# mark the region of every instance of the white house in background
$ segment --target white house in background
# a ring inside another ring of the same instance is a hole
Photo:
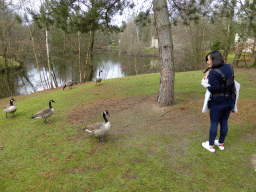
[[[244,49],[243,48],[242,52],[247,52],[252,53],[253,48],[255,52],[256,50],[256,44],[255,39],[249,38],[247,38],[246,42],[243,43]],[[239,44],[239,42],[242,42],[242,38],[241,40],[240,37],[236,32],[235,37],[235,46],[237,47]]]
[[[151,44],[151,48],[158,48],[158,39],[157,39],[153,36],[152,35]]]

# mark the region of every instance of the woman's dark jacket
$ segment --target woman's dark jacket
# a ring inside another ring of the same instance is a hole
[[[217,72],[213,70],[211,70],[208,77],[209,81],[208,83],[211,85],[208,89],[211,93],[212,95],[211,106],[214,105],[227,105],[231,107],[232,109],[234,106],[235,100],[235,96],[236,95],[232,94],[232,86],[229,86],[226,88],[223,87],[222,84],[224,81],[221,75]],[[232,77],[232,72],[230,68],[227,64],[224,64],[218,68],[225,76],[226,79],[228,79]],[[228,98],[225,98],[225,96],[220,94],[221,93],[225,93],[226,90],[229,94]],[[216,95],[220,95],[221,96],[216,96]]]

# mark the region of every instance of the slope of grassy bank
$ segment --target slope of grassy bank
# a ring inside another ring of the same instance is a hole
[[[153,96],[158,93],[160,74],[151,74],[104,80],[101,86],[96,86],[95,82],[85,83],[64,91],[60,88],[52,90],[48,90],[27,95],[15,96],[17,111],[14,118],[5,119],[5,113],[1,109],[0,116],[0,191],[140,191],[256,191],[256,158],[255,131],[256,125],[255,114],[256,98],[256,71],[247,69],[235,69],[236,79],[241,85],[238,107],[240,113],[231,115],[225,151],[216,150],[215,154],[211,153],[202,148],[201,143],[208,139],[209,123],[209,115],[201,113],[205,90],[200,83],[203,76],[202,71],[176,73],[175,80],[175,105],[165,108],[166,113],[148,111],[148,107],[142,108],[137,108],[131,112],[129,99],[142,95],[146,98]],[[102,120],[102,111],[112,105],[110,121],[112,122],[112,128],[105,145],[101,145],[98,140],[86,136],[83,129],[86,125]],[[31,115],[44,108],[48,107],[48,103],[51,99],[56,102],[52,104],[55,109],[55,114],[49,118],[49,124],[44,124],[44,120],[36,119],[30,119]],[[10,98],[0,99],[0,106],[3,110],[4,105],[9,103]]]

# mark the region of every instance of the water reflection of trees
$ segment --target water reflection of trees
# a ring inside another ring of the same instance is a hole
[[[29,76],[28,78],[27,70],[25,68],[23,69],[18,71],[14,70],[7,70],[4,74],[0,74],[0,87],[1,91],[0,94],[0,98],[1,98],[18,95],[27,93],[29,91],[25,89],[30,89],[29,92],[34,92],[36,91],[36,87],[34,86],[30,80]]]
[[[93,73],[93,79],[94,81],[100,70],[104,71],[101,74],[102,79],[108,79],[112,78],[128,76],[132,75],[150,73],[159,72],[159,63],[157,58],[153,57],[136,57],[136,62],[134,56],[129,56],[128,54],[120,52],[116,50],[114,51],[95,51],[93,59],[94,64]],[[37,67],[36,61],[32,60],[28,60],[26,64],[27,68],[17,71],[14,70],[10,71],[6,74],[0,74],[0,86],[1,90],[0,97],[5,97],[13,95],[33,93],[31,92],[40,91],[44,89],[40,80],[40,75],[41,73],[42,81],[46,88],[50,88],[49,79],[49,71],[46,65],[48,63],[42,58],[40,58],[40,63],[39,67],[40,73],[39,75]],[[84,72],[84,67],[80,70],[78,60],[77,54],[56,54],[51,56],[52,61],[52,72],[54,73],[57,82],[59,86],[63,86],[67,81],[72,80],[79,82],[80,78],[80,71]],[[85,62],[84,58],[81,62]]]
[[[121,52],[116,50],[105,51],[95,50],[93,58],[93,73],[92,80],[96,80],[95,79],[99,72],[99,70],[104,70],[101,74],[102,78],[105,79],[120,77],[139,74],[159,72],[159,66],[158,59],[154,57],[138,57],[137,55],[136,61],[137,65],[135,67],[135,56],[130,56],[126,53]],[[77,55],[71,55],[65,56],[60,55],[56,55],[52,58],[53,60],[54,70],[57,75],[58,73],[58,81],[61,86],[66,82],[73,79],[75,81],[79,82],[80,76],[80,71],[78,62],[79,62]],[[81,68],[83,77],[85,69]],[[85,62],[84,58],[81,62]],[[152,65],[152,60],[154,61]]]
[[[13,85],[13,81],[10,80],[13,78],[13,74],[10,70],[6,70],[5,73],[0,76],[0,86],[1,90],[0,94],[1,93],[0,97],[2,98],[3,97],[7,97],[11,95],[15,94],[15,91],[13,87],[14,87]]]
[[[101,53],[95,54],[94,62],[94,66],[97,66],[96,71],[98,70],[98,66],[104,67],[104,63],[110,63],[120,64],[120,69],[123,75],[120,76],[128,76],[132,75],[150,73],[159,72],[159,62],[157,58],[153,57],[141,57],[129,56],[128,54],[117,51],[106,51]],[[152,60],[154,61],[154,65],[152,65]],[[109,64],[108,65],[105,66],[109,66]],[[100,69],[103,70],[102,68]],[[93,73],[96,74],[98,73]]]

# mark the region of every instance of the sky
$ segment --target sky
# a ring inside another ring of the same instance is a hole
[[[113,22],[118,24],[120,26],[122,23],[122,21],[128,22],[130,19],[131,21],[131,19],[134,14],[137,15],[141,11],[145,11],[149,8],[151,4],[151,0],[133,0],[136,6],[132,9],[130,8],[126,8],[122,16],[118,15],[117,15],[113,18]]]
[[[13,3],[15,9],[23,8],[27,7],[31,7],[37,9],[39,8],[42,1],[43,0],[5,0],[8,2],[12,2],[12,5]]]
[[[134,9],[126,8],[123,14],[124,15],[116,15],[113,19],[113,23],[118,25],[121,26],[123,20],[127,22],[131,19],[133,14],[137,15],[140,11],[144,11],[148,9],[151,5],[151,1],[153,0],[133,0],[135,4],[136,5]],[[17,12],[22,13],[23,11],[26,7],[30,7],[33,10],[38,10],[41,4],[44,0],[5,0],[8,2],[12,2],[15,10],[20,10]]]

